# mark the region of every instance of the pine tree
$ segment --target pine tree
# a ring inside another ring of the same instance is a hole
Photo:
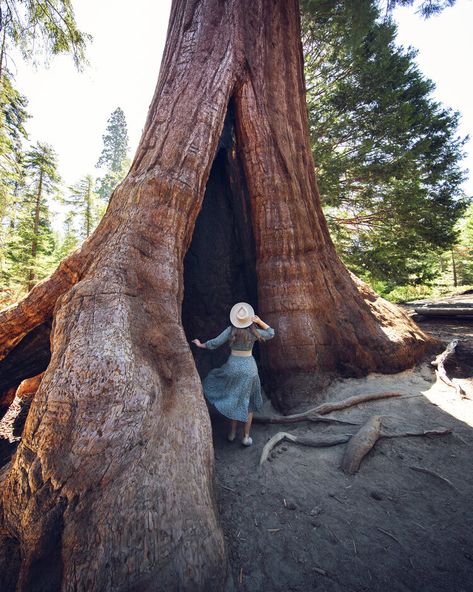
[[[459,231],[459,239],[456,245],[452,249],[452,266],[455,261],[455,273],[458,285],[473,285],[473,204],[470,205],[458,225]]]
[[[56,241],[57,245],[55,252],[55,258],[57,264],[77,247],[81,239],[76,229],[75,220],[76,216],[72,210],[66,216],[64,222],[64,227],[63,235]]]
[[[9,286],[20,286],[30,290],[37,281],[49,273],[54,259],[54,241],[50,221],[50,214],[46,197],[57,193],[57,186],[60,180],[57,170],[57,157],[51,146],[38,142],[25,156],[25,170],[28,177],[28,182],[19,202],[17,218],[11,238],[6,247],[7,268],[3,274]]]
[[[98,179],[98,185],[97,192],[104,202],[108,202],[110,196],[114,189],[124,178],[128,170],[130,163],[128,156],[128,138],[127,125],[124,113],[119,106],[111,115],[107,123],[106,133],[103,136],[103,149],[97,163],[97,168],[102,168],[105,172],[104,176]]]
[[[99,203],[97,195],[94,190],[94,180],[91,175],[87,175],[73,186],[69,188],[69,195],[62,200],[64,204],[68,205],[71,209],[71,213],[69,221],[72,226],[74,225],[74,219],[76,219],[78,224],[76,229],[77,235],[83,239],[88,237],[96,225],[103,214],[103,204]]]
[[[29,116],[26,110],[27,102],[26,98],[15,89],[9,76],[5,74],[0,81],[0,260],[2,245],[5,241],[5,234],[11,223],[10,219],[15,209],[15,197],[23,180],[23,153],[22,142],[28,137],[24,126]]]
[[[14,79],[8,67],[8,59],[13,48],[19,50],[24,58],[36,62],[41,56],[47,61],[50,56],[65,53],[71,54],[78,69],[85,63],[85,48],[91,36],[80,31],[76,23],[71,0],[49,0],[45,2],[37,0],[9,0],[0,2],[0,273],[4,289],[16,285],[15,261],[22,261],[25,256],[25,236],[21,237],[16,233],[26,225],[28,227],[26,212],[33,197],[25,185],[24,157],[22,143],[26,136],[24,124],[28,116],[26,110],[27,100],[14,88]],[[36,224],[37,236],[33,231],[31,249],[33,250],[41,231],[46,232],[45,222],[47,215],[42,203],[34,209],[40,214]],[[34,266],[27,265],[32,275],[44,276],[52,269],[46,265],[41,268],[40,261],[44,254],[41,249],[37,250]],[[25,267],[19,269],[18,280],[21,284]]]
[[[434,85],[420,73],[414,62],[415,52],[398,48],[395,44],[395,27],[387,20],[381,21],[374,3],[364,2],[364,26],[355,28],[361,34],[355,40],[352,33],[354,16],[343,3],[331,3],[331,12],[323,2],[306,4],[304,15],[304,40],[309,113],[313,150],[321,194],[333,237],[346,264],[365,279],[384,282],[387,291],[400,284],[432,281],[438,255],[456,241],[455,225],[467,204],[460,187],[465,175],[460,166],[464,140],[457,137],[458,114],[446,109],[430,97]]]
[[[25,59],[35,59],[42,50],[46,59],[51,55],[66,53],[72,54],[75,63],[78,68],[85,63],[85,50],[87,42],[91,40],[91,36],[80,31],[77,27],[71,0],[49,0],[45,2],[40,0],[9,0],[0,4],[1,22],[0,80],[3,77],[8,50],[12,47],[18,47]]]

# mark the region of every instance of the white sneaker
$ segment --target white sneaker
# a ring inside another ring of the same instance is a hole
[[[230,442],[234,442],[236,438],[236,433],[232,433],[230,432],[227,436],[228,441]]]
[[[245,446],[251,446],[253,443],[253,441],[251,437],[249,436],[245,436],[242,441],[242,444]]]

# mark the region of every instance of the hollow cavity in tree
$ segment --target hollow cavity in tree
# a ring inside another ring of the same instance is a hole
[[[189,341],[196,337],[206,340],[216,336],[229,325],[229,312],[235,302],[247,301],[258,311],[255,243],[252,225],[249,193],[236,141],[234,104],[231,99],[228,109],[222,133],[206,187],[202,206],[196,221],[191,243],[184,260],[184,295],[182,309],[183,326]],[[223,363],[228,352],[223,347],[211,352],[194,351],[197,368],[201,376],[205,376],[210,369]]]

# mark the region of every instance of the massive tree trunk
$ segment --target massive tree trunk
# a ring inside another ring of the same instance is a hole
[[[174,0],[159,80],[139,147],[128,176],[115,191],[104,219],[89,239],[19,305],[1,314],[0,344],[3,356],[15,352],[23,337],[52,316],[51,359],[28,416],[21,443],[4,485],[2,535],[7,549],[21,550],[22,561],[11,561],[7,578],[21,590],[222,590],[227,576],[227,562],[213,494],[213,461],[210,424],[195,363],[188,342],[190,337],[208,338],[227,326],[229,307],[240,298],[250,300],[264,319],[276,328],[277,336],[261,353],[261,367],[275,400],[285,409],[318,396],[321,387],[334,375],[361,375],[373,370],[396,371],[411,365],[424,353],[428,340],[398,309],[384,302],[348,273],[335,253],[320,206],[308,137],[297,0]],[[206,362],[197,361],[202,373]]]

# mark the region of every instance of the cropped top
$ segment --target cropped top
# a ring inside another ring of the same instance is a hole
[[[207,341],[203,344],[209,349],[215,349],[230,339],[232,330],[232,326],[229,326],[219,335],[213,339]],[[251,351],[254,343],[258,339],[250,330],[249,332],[251,343],[249,344],[245,344],[236,342],[232,344],[231,349],[237,351]],[[256,330],[261,339],[266,341],[274,337],[275,333],[274,329],[270,327],[266,329],[256,328]]]

